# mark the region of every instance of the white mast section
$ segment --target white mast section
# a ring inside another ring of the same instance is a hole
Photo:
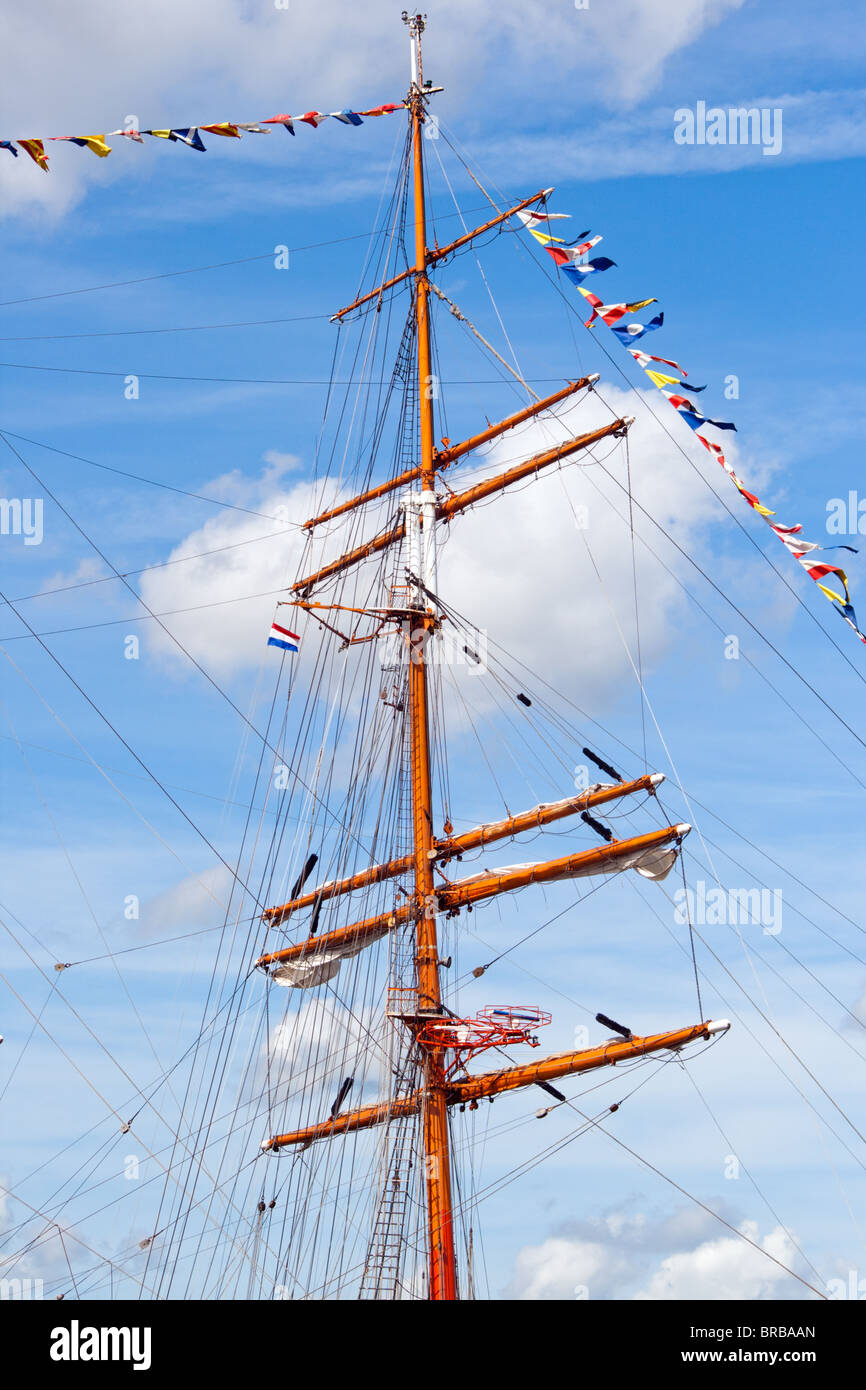
[[[406,568],[421,584],[411,583],[413,602],[422,607],[427,607],[427,597],[423,591],[423,587],[435,594],[437,577],[436,518],[437,498],[433,491],[407,493],[404,505],[406,532]]]
[[[432,490],[418,494],[418,501],[422,522],[422,567],[419,576],[427,589],[433,593],[437,593],[436,514],[437,496]]]
[[[423,541],[421,529],[421,510],[420,501],[421,493],[409,492],[406,496],[404,507],[406,531],[406,568],[413,577],[411,585],[412,604],[419,602],[422,597],[419,587],[415,581],[419,579],[423,580]]]
[[[419,15],[409,16],[405,10],[402,15],[403,22],[409,26],[410,38],[411,85],[414,90],[420,91],[422,82],[421,51],[421,35],[424,31],[426,16]]]

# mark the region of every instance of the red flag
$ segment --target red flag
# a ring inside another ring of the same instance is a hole
[[[402,103],[384,104],[374,108],[356,113],[362,116],[375,117],[387,114],[392,113],[405,107],[405,103],[401,102]]]
[[[24,139],[16,141],[20,147],[24,149],[28,154],[45,172],[49,172],[48,165],[48,160],[45,154],[43,141],[40,139]]]
[[[240,132],[237,126],[229,122],[225,122],[212,125],[205,125],[198,128],[222,136],[240,138]]]

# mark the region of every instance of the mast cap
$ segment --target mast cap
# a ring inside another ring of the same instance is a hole
[[[730,1020],[726,1019],[712,1021],[707,1022],[707,1034],[710,1036],[727,1032],[731,1026]]]

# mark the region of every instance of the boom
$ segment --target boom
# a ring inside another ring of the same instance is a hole
[[[469,1104],[507,1092],[581,1073],[665,1050],[678,1051],[690,1043],[726,1032],[731,1025],[726,1019],[704,1022],[668,1032],[620,1041],[610,1041],[598,1047],[554,1055],[530,1064],[488,1073],[452,1082],[447,1090],[446,1098],[448,1106]],[[262,1149],[275,1151],[282,1147],[297,1146],[307,1147],[317,1139],[328,1138],[335,1134],[373,1127],[395,1118],[402,1118],[419,1112],[423,1094],[419,1091],[395,1103],[369,1106],[299,1130],[273,1136],[262,1144]]]

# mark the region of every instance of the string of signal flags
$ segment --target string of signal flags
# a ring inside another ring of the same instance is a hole
[[[344,109],[329,112],[309,111],[301,115],[280,114],[255,122],[224,122],[176,128],[150,129],[126,128],[108,132],[108,137],[124,137],[141,144],[147,136],[185,145],[200,152],[207,151],[201,132],[226,138],[240,139],[245,134],[269,134],[271,126],[281,126],[293,137],[296,133],[295,126],[305,125],[315,130],[330,118],[348,126],[361,126],[366,118],[381,117],[405,108],[406,102],[395,103],[387,103],[362,111]],[[0,139],[0,148],[17,158],[20,147],[44,172],[49,173],[49,157],[46,153],[46,141],[69,143],[89,150],[100,158],[106,158],[113,149],[107,142],[106,133],[101,134],[12,139]]]
[[[570,214],[543,211],[522,211],[514,215],[552,257],[561,273],[571,280],[593,310],[585,324],[588,328],[600,321],[610,328],[632,357],[728,475],[744,500],[766,523],[865,646],[866,636],[860,629],[851,600],[847,575],[841,567],[814,558],[816,551],[842,550],[857,553],[856,547],[846,545],[825,546],[802,538],[802,524],[787,526],[770,519],[777,515],[749,490],[728,461],[721,446],[700,431],[707,426],[723,431],[736,431],[735,423],[704,416],[690,397],[706,389],[689,383],[687,371],[674,360],[646,353],[633,345],[664,324],[664,312],[659,312],[645,323],[624,321],[657,301],[654,297],[636,301],[605,304],[584,282],[616,265],[606,256],[588,257],[603,237],[585,232],[570,243],[541,229],[552,221],[568,218]],[[145,136],[183,144],[202,153],[206,148],[200,132],[238,140],[245,134],[269,134],[271,126],[280,125],[294,137],[296,124],[316,129],[331,118],[346,126],[360,126],[366,118],[377,118],[406,108],[403,101],[357,111],[346,108],[330,112],[311,111],[295,116],[283,113],[254,122],[223,122],[185,127],[150,129],[125,128],[107,133],[143,143]],[[0,147],[17,158],[21,148],[46,174],[50,169],[44,141],[70,143],[105,158],[112,152],[104,132],[100,134],[0,140]],[[841,585],[842,593],[821,581],[831,576]],[[660,368],[670,367],[675,377]]]
[[[690,397],[706,389],[688,382],[688,372],[674,360],[650,354],[634,345],[664,324],[663,311],[644,322],[628,322],[629,317],[658,302],[655,298],[606,304],[584,283],[617,264],[606,256],[592,257],[588,255],[603,239],[586,231],[571,243],[542,229],[548,223],[571,215],[544,211],[521,211],[515,215],[533,238],[544,247],[558,267],[590,305],[592,311],[585,325],[588,329],[600,321],[606,325],[709,452],[714,456],[748,505],[765,521],[786,549],[802,567],[865,646],[866,636],[860,628],[851,600],[847,575],[841,567],[816,559],[816,551],[846,550],[856,554],[857,548],[849,545],[825,546],[802,538],[802,525],[785,526],[774,520],[776,513],[762,503],[737,474],[725,456],[721,445],[700,432],[708,426],[723,431],[736,431],[735,423],[704,416]],[[832,576],[840,584],[842,592],[823,581]],[[670,368],[675,376],[661,369]]]

